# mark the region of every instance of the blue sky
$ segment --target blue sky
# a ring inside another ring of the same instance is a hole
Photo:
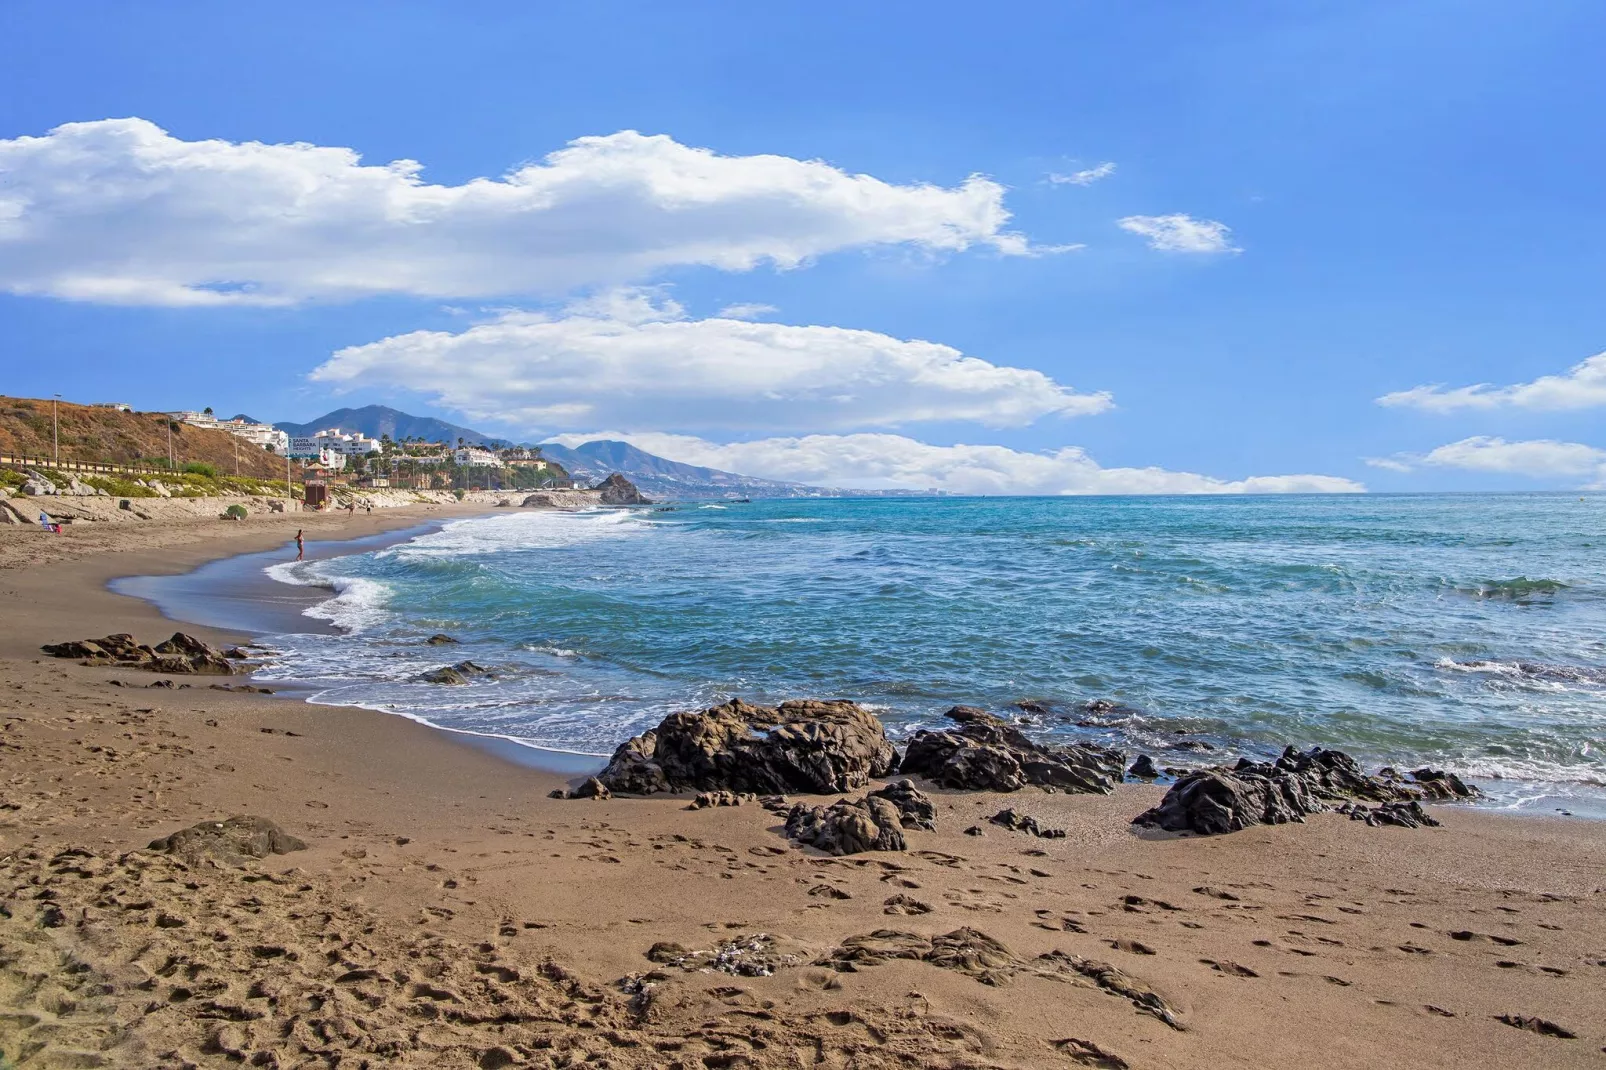
[[[1247,483],[1250,477],[1323,476],[1376,490],[1582,487],[1606,478],[1606,367],[1568,370],[1605,349],[1600,131],[1606,8],[1586,3],[1008,4],[10,4],[0,11],[0,391],[303,420],[343,404],[387,402],[529,437],[624,432],[654,451],[754,473],[842,484],[940,486],[950,490],[1322,489],[1338,483]],[[329,164],[336,206],[286,230],[295,203],[283,153],[252,162],[248,175],[219,178],[214,144],[302,144],[358,153],[364,166],[413,159],[421,182],[448,188],[543,167],[563,191],[539,228],[522,230],[532,208],[471,208],[382,234],[371,225],[375,204],[397,194],[354,164]],[[172,191],[150,162],[172,152],[201,153],[203,183]],[[606,141],[574,166],[547,157],[580,137],[667,135],[666,143]],[[590,195],[618,166],[658,183],[653,194]],[[153,125],[65,137],[54,128],[135,117]],[[700,211],[664,206],[666,167]],[[1533,388],[1457,395],[1417,391],[1433,384]],[[686,179],[704,148],[731,165]],[[855,175],[880,183],[875,205],[861,205]],[[774,371],[800,349],[808,366]]]

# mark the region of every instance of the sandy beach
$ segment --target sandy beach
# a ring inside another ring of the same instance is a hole
[[[176,630],[147,604],[106,591],[113,577],[188,570],[210,559],[280,546],[301,526],[312,540],[356,537],[486,508],[464,505],[366,515],[77,526],[63,535],[0,528],[0,935],[0,1064],[21,1067],[1221,1067],[1316,1059],[1325,1067],[1604,1066],[1606,1050],[1606,823],[1437,807],[1441,829],[1373,828],[1335,814],[1213,838],[1138,837],[1129,820],[1161,797],[1163,788],[1123,784],[1111,795],[932,793],[938,831],[909,833],[909,850],[829,858],[788,843],[775,815],[755,804],[689,811],[686,797],[592,801],[548,798],[568,781],[395,716],[212,689],[209,676],[155,688],[156,675],[42,657],[39,644],[123,632],[154,643]],[[266,817],[307,847],[232,866],[146,850],[152,839],[231,814]],[[1068,833],[1045,840],[986,823],[1005,804]],[[187,625],[182,629],[219,644],[250,638]]]

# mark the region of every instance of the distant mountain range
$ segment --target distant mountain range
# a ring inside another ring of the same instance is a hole
[[[743,497],[819,497],[841,493],[801,484],[762,479],[677,462],[653,455],[622,441],[596,440],[572,448],[550,443],[539,446],[543,455],[561,465],[579,482],[596,483],[616,471],[623,474],[650,498],[667,499]],[[359,408],[343,408],[306,423],[278,422],[274,426],[296,437],[335,427],[377,438],[388,434],[394,441],[410,437],[453,444],[460,438],[471,444],[499,446],[512,444],[505,440],[434,418],[413,416],[386,406],[372,405]]]
[[[278,422],[273,426],[293,436],[303,436],[334,427],[361,432],[368,437],[377,438],[388,435],[393,441],[413,437],[455,445],[459,436],[471,445],[509,445],[508,440],[486,435],[478,431],[433,418],[414,416],[383,405],[370,405],[360,408],[341,408],[306,423]]]
[[[571,448],[548,442],[539,446],[544,456],[559,463],[578,480],[597,481],[614,472],[621,472],[644,493],[653,498],[676,499],[716,497],[817,497],[834,493],[816,487],[741,475],[661,458],[622,441],[596,440]]]

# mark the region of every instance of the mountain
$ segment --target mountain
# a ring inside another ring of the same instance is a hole
[[[652,497],[673,499],[723,497],[812,497],[830,493],[815,487],[736,474],[661,458],[622,441],[596,440],[571,448],[547,442],[539,446],[544,456],[559,463],[579,481],[595,482],[614,472],[622,473],[644,493]]]
[[[620,441],[597,440],[572,448],[554,444],[541,445],[543,455],[563,466],[579,483],[595,484],[616,471],[624,475],[647,495],[657,498],[800,497],[837,493],[799,484],[761,479],[667,460]],[[380,404],[357,408],[342,408],[306,423],[278,422],[274,426],[292,435],[306,435],[335,426],[374,438],[389,435],[393,441],[411,437],[454,444],[459,437],[472,444],[507,445],[508,441],[435,418],[417,417]]]
[[[478,431],[433,418],[417,417],[383,405],[371,405],[360,408],[341,408],[307,423],[278,422],[274,426],[294,436],[302,436],[335,427],[350,431],[359,431],[372,439],[387,435],[393,440],[416,437],[431,441],[455,444],[459,437],[472,444],[508,444],[506,440],[486,435]]]

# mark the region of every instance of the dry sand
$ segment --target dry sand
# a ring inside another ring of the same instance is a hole
[[[985,824],[1002,797],[938,793],[938,832],[909,832],[910,851],[832,859],[791,848],[758,805],[687,812],[684,799],[557,801],[546,794],[564,782],[397,717],[208,689],[150,689],[151,675],[40,658],[38,643],[128,631],[149,642],[174,630],[146,605],[105,592],[110,577],[189,568],[211,557],[272,547],[302,525],[313,535],[360,534],[445,513],[401,511],[353,518],[290,516],[241,524],[141,525],[69,533],[0,532],[0,813],[0,1065],[356,1067],[1238,1067],[1312,1062],[1331,1067],[1606,1066],[1606,823],[1439,808],[1442,829],[1372,828],[1334,816],[1212,839],[1139,839],[1127,824],[1161,789],[1126,785],[1109,798],[1022,792],[1006,800],[1069,834],[1042,840]],[[237,867],[145,851],[155,836],[233,813],[269,817],[309,847]],[[648,959],[660,941],[721,954],[731,973]],[[841,947],[856,948],[852,973],[815,964]],[[185,627],[213,641],[240,637]],[[1546,1035],[1542,1020],[1576,1036]]]

